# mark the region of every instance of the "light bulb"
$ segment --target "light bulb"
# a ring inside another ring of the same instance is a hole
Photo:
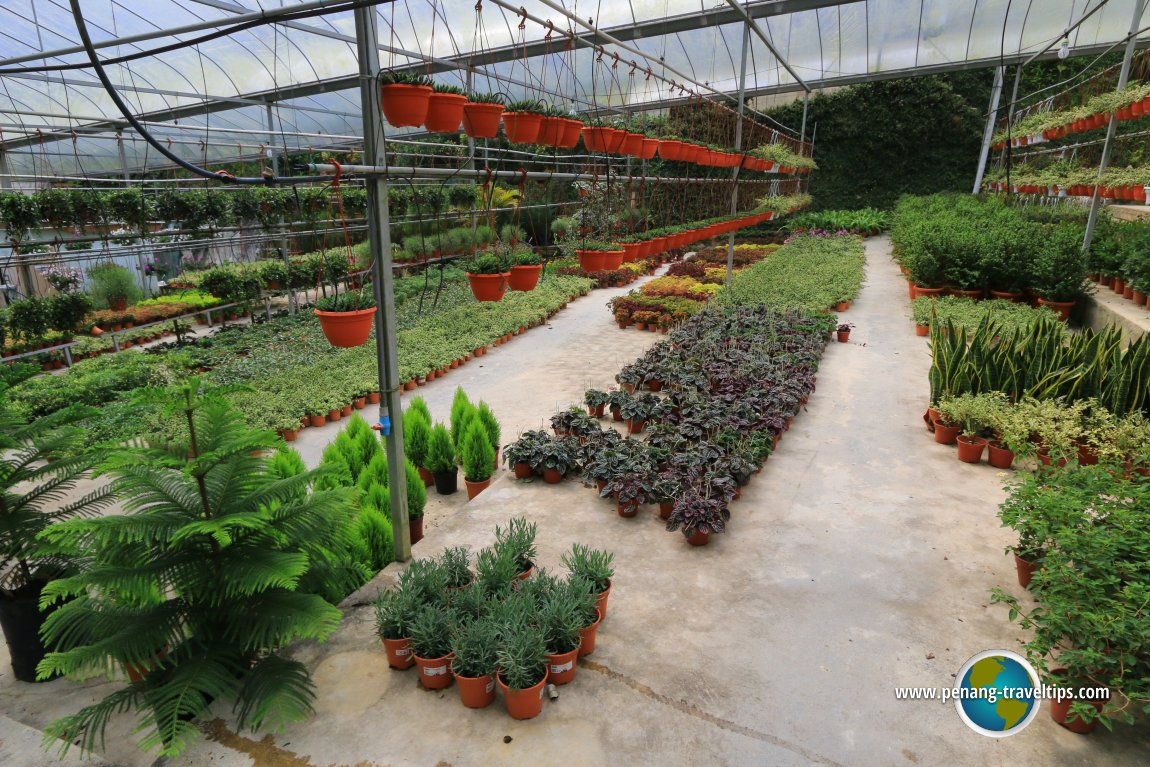
[[[1068,58],[1070,54],[1070,47],[1068,38],[1064,38],[1058,51],[1057,55],[1060,60],[1064,60]]]

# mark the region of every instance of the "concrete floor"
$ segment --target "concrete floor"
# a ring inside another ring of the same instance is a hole
[[[949,686],[963,661],[983,649],[1017,647],[1020,633],[988,599],[993,585],[1019,590],[1004,549],[1012,540],[994,516],[1003,477],[991,468],[958,463],[951,448],[936,445],[922,427],[930,352],[914,334],[904,284],[890,260],[887,239],[868,240],[868,283],[845,318],[856,325],[850,343],[829,346],[814,395],[762,472],[735,503],[729,531],[704,548],[690,548],[679,534],[666,533],[650,508],[631,520],[618,518],[612,505],[572,481],[556,487],[512,480],[506,473],[477,500],[429,513],[428,537],[415,548],[420,557],[459,543],[476,549],[490,543],[494,526],[517,514],[539,522],[539,563],[558,570],[560,554],[576,541],[615,551],[617,569],[609,608],[594,655],[581,661],[577,679],[535,721],[515,722],[497,702],[482,712],[462,708],[454,691],[422,692],[413,671],[388,671],[368,606],[351,607],[338,634],[324,646],[302,645],[297,654],[312,667],[318,695],[316,717],[277,736],[235,735],[224,709],[206,726],[207,738],[171,765],[335,766],[540,764],[573,765],[1146,765],[1150,743],[1145,725],[1079,737],[1055,725],[1044,711],[1025,732],[998,741],[968,731],[951,705],[894,700],[895,686]],[[614,327],[597,291],[556,316],[551,331],[535,330],[422,390],[437,418],[444,415],[456,384],[490,403],[505,425],[505,443],[521,428],[534,427],[590,384],[607,387],[616,369],[656,338]],[[7,715],[35,728],[99,690],[60,680],[28,691],[4,676],[0,680]],[[120,724],[109,732],[108,759],[134,767],[152,762],[125,740],[130,727]],[[304,452],[322,449],[322,430],[305,430],[300,439]],[[376,581],[386,584],[399,568],[392,565]]]

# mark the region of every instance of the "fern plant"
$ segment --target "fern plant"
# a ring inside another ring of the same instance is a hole
[[[90,459],[83,455],[45,462],[62,454],[73,453],[85,435],[70,426],[74,421],[96,414],[94,409],[74,407],[29,422],[10,408],[5,385],[0,384],[0,612],[16,679],[27,682],[35,681],[36,667],[45,653],[38,632],[44,617],[37,608],[42,591],[48,582],[68,573],[74,566],[70,558],[42,549],[36,538],[52,523],[97,513],[111,501],[110,489],[105,486],[75,499],[70,497],[78,479],[89,469]]]
[[[43,604],[65,603],[46,620],[43,635],[56,648],[38,667],[42,678],[58,672],[77,678],[112,675],[121,663],[145,670],[141,678],[47,727],[44,743],[57,742],[62,755],[75,743],[88,753],[101,744],[111,715],[132,709],[139,714],[142,748],[170,756],[181,752],[200,734],[191,720],[204,714],[214,699],[231,701],[240,728],[276,728],[306,718],[312,711],[313,685],[305,665],[279,653],[296,639],[324,640],[339,626],[341,612],[317,595],[302,592],[298,584],[309,572],[351,545],[352,491],[343,488],[306,492],[327,470],[321,468],[280,479],[270,471],[262,452],[277,446],[275,434],[249,429],[219,394],[202,390],[197,378],[164,390],[148,390],[143,396],[186,420],[188,440],[162,449],[126,448],[113,451],[101,469],[127,514],[62,522],[41,535],[60,552],[86,560],[86,570],[48,585]]]

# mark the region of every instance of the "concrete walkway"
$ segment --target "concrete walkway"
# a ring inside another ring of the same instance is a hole
[[[974,733],[962,723],[952,705],[894,700],[895,686],[949,686],[963,661],[984,649],[1017,647],[1021,633],[987,594],[995,584],[1017,591],[1012,565],[1002,551],[1012,540],[995,517],[1003,477],[990,467],[959,464],[952,448],[936,445],[922,427],[929,353],[924,340],[914,336],[905,290],[884,238],[868,240],[868,284],[845,318],[856,325],[849,344],[830,344],[820,371],[817,390],[766,466],[735,503],[729,531],[704,548],[689,548],[680,534],[667,534],[651,508],[630,520],[618,518],[612,505],[573,481],[556,486],[514,481],[506,474],[475,501],[440,516],[415,554],[428,557],[448,545],[486,546],[496,524],[522,514],[539,523],[539,564],[558,571],[561,553],[576,541],[614,551],[617,569],[610,604],[595,654],[580,662],[578,676],[536,720],[516,723],[497,702],[481,712],[462,708],[455,690],[422,692],[414,671],[390,672],[376,636],[370,607],[351,608],[338,634],[324,646],[302,646],[297,653],[312,669],[318,693],[316,717],[273,737],[234,733],[223,706],[205,729],[210,737],[171,764],[269,767],[421,765],[913,765],[1145,765],[1150,746],[1144,727],[1077,736],[1055,725],[1045,711],[1020,735],[996,741]],[[456,384],[489,402],[506,425],[505,441],[579,395],[585,385],[609,386],[613,372],[656,337],[616,329],[600,301],[582,300],[557,316],[550,332],[536,330],[424,389],[435,416],[443,417]],[[53,682],[44,693],[68,702],[44,701],[8,715],[34,727],[79,703],[71,682]],[[133,767],[151,763],[128,743],[109,740],[108,758]],[[393,565],[377,580],[386,584],[399,568]]]

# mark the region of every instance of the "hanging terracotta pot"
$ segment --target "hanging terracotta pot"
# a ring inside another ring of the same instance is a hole
[[[395,127],[418,127],[423,125],[427,117],[430,98],[434,90],[429,86],[402,84],[388,84],[381,87],[382,108],[386,121]]]
[[[986,439],[976,436],[959,435],[956,439],[958,447],[958,460],[969,463],[980,463],[984,449],[987,443]]]
[[[450,686],[454,678],[450,665],[452,654],[448,654],[437,658],[423,658],[413,654],[415,663],[419,670],[419,682],[427,689],[443,689]]]
[[[559,148],[571,149],[577,146],[580,140],[583,123],[579,120],[567,118],[559,118],[562,129],[559,140],[556,146]]]
[[[607,128],[605,140],[606,146],[605,152],[613,154],[622,154],[623,143],[628,135],[626,130]]]
[[[600,611],[596,609],[596,618],[594,622],[580,630],[580,645],[578,651],[578,657],[582,657],[593,653],[596,645],[597,631],[602,620],[602,615]]]
[[[503,106],[497,103],[467,102],[463,107],[462,123],[465,132],[472,138],[495,138],[498,134],[501,117],[503,113]]]
[[[465,707],[476,709],[484,708],[494,701],[496,684],[494,675],[489,675],[478,677],[467,677],[456,674],[455,679],[458,685],[461,701]]]
[[[535,143],[548,146],[558,146],[565,132],[565,127],[562,123],[562,118],[556,117],[543,117],[541,121],[538,135]]]
[[[317,309],[313,310],[320,322],[322,329],[330,344],[340,348],[356,347],[365,343],[370,335],[376,311],[374,308],[345,312],[326,312]]]
[[[396,639],[391,639],[383,638],[382,641],[387,655],[388,665],[392,668],[399,670],[404,670],[411,667],[415,661],[410,646],[410,638]]]
[[[542,121],[543,115],[527,112],[503,112],[503,118],[504,130],[510,143],[532,144],[537,141]]]
[[[588,126],[581,129],[583,140],[586,147],[589,152],[607,152],[609,134],[615,129],[599,126]]]
[[[644,137],[643,134],[635,133],[624,131],[623,139],[619,150],[621,154],[629,155],[638,158],[642,150]]]
[[[425,122],[425,126],[429,132],[455,133],[459,131],[463,116],[463,110],[467,100],[465,96],[451,93],[439,93],[433,92],[429,98],[428,109]]]
[[[576,659],[579,653],[579,647],[565,653],[548,654],[548,682],[557,685],[565,685],[574,680],[577,669]]]
[[[513,689],[508,687],[501,676],[497,676],[497,681],[504,698],[508,714],[513,718],[519,720],[531,719],[539,715],[542,711],[544,690],[547,680],[547,674],[545,672],[543,677],[537,684],[525,689]]]
[[[508,279],[508,285],[511,290],[525,292],[534,290],[538,283],[542,268],[541,264],[531,265],[512,266],[510,272]]]
[[[657,139],[652,139],[644,138],[641,143],[641,147],[637,156],[641,159],[649,160],[654,158],[661,142]]]
[[[467,273],[471,289],[476,299],[482,302],[493,302],[501,300],[507,288],[507,279],[510,273],[494,274],[477,274]]]

